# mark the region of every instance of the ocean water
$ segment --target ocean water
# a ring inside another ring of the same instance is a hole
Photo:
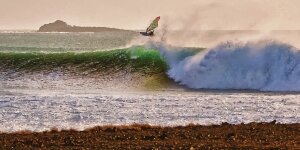
[[[185,125],[192,123],[205,125],[216,124],[227,122],[235,124],[239,123],[276,121],[282,123],[293,123],[300,122],[300,83],[297,79],[300,79],[300,55],[299,50],[291,45],[282,42],[268,41],[253,41],[244,43],[222,42],[210,48],[172,46],[163,42],[149,40],[145,43],[127,46],[138,38],[139,34],[132,32],[74,33],[43,33],[29,32],[21,33],[1,32],[0,40],[0,131],[9,132],[23,130],[43,131],[56,127],[60,129],[74,128],[79,130],[97,125],[114,125],[138,123],[167,126]]]
[[[138,34],[134,32],[110,31],[98,33],[88,33],[90,32],[84,33],[41,33],[32,31],[16,32],[9,31],[9,32],[0,31],[0,51],[18,51],[22,52],[27,51],[33,52],[42,51],[46,52],[53,51],[51,52],[74,51],[81,51],[104,50],[113,49],[125,46],[127,43]]]

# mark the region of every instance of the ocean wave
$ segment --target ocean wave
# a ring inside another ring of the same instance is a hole
[[[162,58],[157,50],[153,49],[146,49],[146,48],[137,46],[126,49],[119,49],[107,51],[83,52],[57,52],[53,53],[33,52],[0,52],[0,71],[13,72],[39,72],[54,71],[59,70],[65,72],[79,74],[83,73],[87,74],[92,73],[112,73],[121,71],[134,72],[138,72],[148,74],[152,74],[164,72],[167,70],[167,64]]]
[[[165,73],[176,82],[189,88],[196,89],[225,89],[271,91],[300,91],[300,51],[292,46],[283,43],[271,41],[261,41],[257,42],[239,43],[228,42],[222,43],[210,49],[196,48],[187,48],[167,46],[162,43],[146,46],[136,46],[129,48],[105,51],[83,52],[57,52],[53,53],[33,52],[0,52],[0,67],[1,75],[9,77],[16,74],[22,75],[24,73],[33,73],[37,72],[41,73],[58,72],[67,74],[84,76],[89,75],[110,75],[113,73],[123,72],[125,74],[137,73],[141,75],[157,75],[164,76]]]
[[[174,59],[174,56],[177,56],[178,50],[173,51],[173,50],[165,46],[158,47],[161,52],[167,60],[169,67],[167,74],[178,83],[194,89],[247,89],[265,91],[300,91],[300,51],[297,49],[289,45],[272,41],[261,41],[257,42],[239,43],[228,42],[220,44],[216,47],[199,52],[194,55],[188,56],[182,59]]]

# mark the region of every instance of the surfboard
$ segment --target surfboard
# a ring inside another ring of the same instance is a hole
[[[140,32],[141,35],[146,36],[153,36],[154,35],[153,32],[149,33],[145,32]]]

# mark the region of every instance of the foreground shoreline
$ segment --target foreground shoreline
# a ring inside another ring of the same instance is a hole
[[[54,128],[50,131],[38,132],[22,131],[11,133],[0,133],[0,149],[64,149],[173,149],[171,148],[180,149],[295,149],[300,148],[300,123],[290,124],[279,124],[274,121],[269,123],[254,123],[234,125],[223,123],[220,125],[211,125],[209,126],[193,125],[170,127],[163,127],[137,124],[125,126],[98,126],[80,131],[72,130],[74,129],[60,131]]]

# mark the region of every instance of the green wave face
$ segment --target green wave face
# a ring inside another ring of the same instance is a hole
[[[32,72],[43,71],[52,71],[57,70],[79,74],[82,72],[95,73],[102,73],[123,71],[134,72],[138,72],[148,74],[155,74],[165,72],[167,69],[167,64],[164,60],[160,55],[158,51],[154,49],[147,49],[143,47],[132,47],[134,48],[112,50],[110,51],[83,52],[79,53],[73,52],[51,53],[33,52],[28,52],[24,53],[18,52],[0,52],[0,70],[5,71],[11,70],[19,72],[20,71]]]

